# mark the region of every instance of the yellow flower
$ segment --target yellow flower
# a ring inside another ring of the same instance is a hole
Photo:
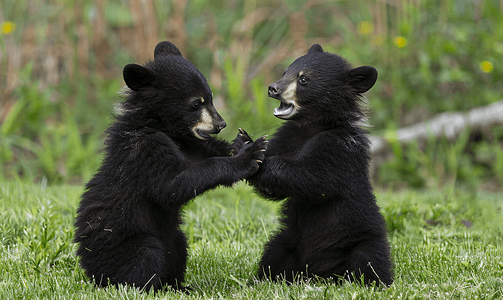
[[[367,35],[373,32],[373,24],[369,22],[365,21],[363,21],[359,23],[357,29],[359,34],[363,35]]]
[[[402,48],[406,46],[407,42],[406,38],[405,38],[402,36],[398,36],[394,38],[394,43],[397,47]]]
[[[378,34],[378,35],[373,36],[371,42],[371,44],[377,47],[379,47],[383,45],[384,37],[382,35]]]
[[[7,34],[11,34],[15,29],[15,24],[12,22],[6,21],[8,22],[5,22],[1,23],[1,30],[2,34],[7,35]]]
[[[492,72],[493,68],[493,64],[491,62],[487,61],[483,61],[480,65],[481,70],[486,73],[488,73]]]
[[[385,132],[384,137],[385,135],[385,140],[392,143],[392,142],[396,142],[398,139],[396,131],[392,130],[389,130]]]

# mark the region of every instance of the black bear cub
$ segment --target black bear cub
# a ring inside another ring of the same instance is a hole
[[[286,200],[283,204],[281,226],[265,247],[258,271],[258,278],[284,279],[291,282],[297,279],[311,277],[332,278],[337,281],[341,278],[361,282],[362,275],[365,284],[382,283],[389,285],[393,282],[391,268],[390,251],[385,230],[385,222],[379,211],[369,177],[369,141],[366,136],[367,132],[359,127],[366,119],[361,104],[361,95],[373,86],[377,78],[377,72],[373,67],[364,66],[353,69],[346,61],[337,55],[324,52],[320,45],[314,44],[306,54],[294,61],[286,70],[282,78],[269,86],[269,96],[280,101],[280,106],[273,111],[276,117],[287,120],[268,143],[265,159],[258,172],[247,179],[259,194],[270,200]]]
[[[135,64],[126,65],[123,72],[124,79],[129,89],[116,120],[107,131],[106,152],[102,166],[94,177],[88,182],[77,212],[75,242],[80,243],[77,254],[86,273],[99,286],[127,284],[149,291],[152,287],[156,290],[169,286],[178,289],[185,289],[181,284],[184,280],[187,256],[187,238],[180,229],[182,207],[197,195],[220,185],[229,186],[257,171],[259,167],[258,163],[263,160],[266,143],[262,137],[254,143],[247,143],[240,133],[233,144],[213,138],[210,134],[216,134],[227,125],[213,106],[212,93],[205,78],[193,64],[183,58],[178,48],[169,42],[161,42],[156,47],[153,60],[143,66]]]

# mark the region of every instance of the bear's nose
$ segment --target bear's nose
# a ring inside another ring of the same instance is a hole
[[[227,124],[226,123],[223,119],[217,126],[217,128],[219,131],[225,128]]]
[[[271,83],[273,84],[269,85],[268,90],[268,96],[271,97],[275,96],[279,94],[279,89],[277,83]]]

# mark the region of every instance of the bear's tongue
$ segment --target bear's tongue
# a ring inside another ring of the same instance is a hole
[[[294,106],[294,105],[281,102],[280,106],[279,107],[274,109],[274,113],[273,114],[278,117],[291,115],[290,114],[293,112]]]

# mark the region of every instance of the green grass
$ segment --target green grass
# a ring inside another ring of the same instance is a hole
[[[82,187],[32,185],[16,183],[0,183],[0,299],[150,299],[155,297],[173,299],[396,299],[500,299],[503,295],[503,202],[501,194],[470,194],[459,190],[383,192],[376,193],[388,226],[395,269],[395,283],[388,289],[363,287],[355,284],[331,285],[310,282],[289,286],[280,283],[258,282],[253,278],[262,247],[277,224],[277,205],[258,198],[247,185],[239,184],[233,189],[217,189],[198,198],[187,206],[184,229],[190,240],[189,258],[185,280],[194,290],[190,296],[169,291],[155,295],[128,288],[95,288],[79,266],[75,252],[76,246],[71,242],[73,235],[73,222]]]

